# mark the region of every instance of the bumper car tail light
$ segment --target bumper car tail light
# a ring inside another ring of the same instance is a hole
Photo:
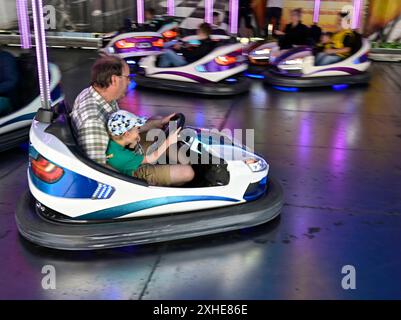
[[[125,40],[120,40],[116,42],[115,45],[118,49],[124,49],[135,48],[135,43],[129,42],[128,42]]]
[[[177,37],[177,32],[173,30],[168,30],[162,33],[162,34],[164,38],[169,39],[173,39]]]
[[[163,39],[159,39],[153,42],[152,43],[153,46],[156,47],[162,47],[164,46],[164,42]]]
[[[36,160],[31,158],[30,163],[31,161],[31,168],[34,175],[41,180],[47,183],[54,183],[61,179],[64,173],[63,169],[57,166],[43,157],[39,155]]]

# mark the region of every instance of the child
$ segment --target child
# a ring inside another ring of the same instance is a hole
[[[110,138],[108,148],[106,152],[107,164],[124,174],[145,180],[151,185],[160,186],[179,186],[191,181],[194,177],[194,171],[190,165],[177,164],[173,165],[163,165],[155,164],[160,157],[166,152],[169,146],[177,143],[177,138],[181,128],[171,133],[165,141],[153,152],[149,154],[145,154],[146,152],[139,143],[140,141],[139,128],[144,125],[143,119],[123,110],[120,110],[110,115],[107,125]],[[134,149],[134,151],[128,149],[127,147]]]
[[[314,50],[314,55],[316,55],[321,52],[323,52],[327,49],[329,49],[333,48],[333,44],[332,39],[333,33],[331,32],[323,32],[320,38],[320,41],[316,46]]]

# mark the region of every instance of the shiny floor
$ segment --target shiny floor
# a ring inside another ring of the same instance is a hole
[[[254,81],[250,93],[232,98],[207,99],[200,97],[132,89],[121,103],[121,107],[146,115],[182,112],[187,116],[187,123],[202,127],[255,129],[255,149],[269,161],[272,174],[282,183],[285,193],[285,204],[280,218],[266,225],[240,231],[197,239],[93,252],[61,252],[32,245],[19,236],[14,221],[14,209],[20,195],[26,187],[27,153],[22,147],[3,153],[0,158],[0,299],[7,299],[401,299],[401,64],[375,63],[372,82],[369,87],[335,91],[331,90],[283,92],[263,86],[261,82]],[[63,70],[63,88],[70,102],[88,84],[90,67],[96,56],[94,52],[53,50],[49,55]],[[42,267],[51,264],[56,268],[56,290],[42,289]],[[348,264],[356,268],[356,289],[344,290],[342,268]]]

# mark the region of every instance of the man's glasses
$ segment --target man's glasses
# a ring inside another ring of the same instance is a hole
[[[125,77],[129,80],[131,80],[131,75],[120,75],[120,77]]]

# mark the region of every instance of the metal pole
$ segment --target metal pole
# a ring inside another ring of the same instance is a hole
[[[315,0],[314,6],[313,17],[313,23],[318,23],[319,21],[320,8],[321,0]]]
[[[239,1],[237,0],[230,0],[229,11],[229,23],[230,27],[229,29],[231,34],[237,34],[238,32],[238,19]]]
[[[361,10],[363,10],[363,0],[354,0],[353,3],[353,11],[352,20],[352,24],[351,28],[353,29],[357,29],[361,26],[360,25]]]
[[[174,0],[167,0],[167,12],[168,16],[174,16],[175,14],[175,5]]]
[[[139,24],[143,24],[144,22],[144,0],[137,0],[137,21]]]
[[[42,108],[45,109],[50,109],[51,105],[50,99],[49,75],[48,68],[48,64],[46,43],[44,23],[43,15],[43,11],[42,0],[32,0],[32,6],[34,25],[35,37],[36,51],[39,82],[41,98]]]
[[[205,0],[205,17],[204,19],[206,23],[212,24],[213,20],[213,0]]]
[[[22,49],[29,49],[32,47],[31,42],[30,28],[28,12],[27,0],[17,0],[16,5],[17,3],[17,12],[19,29],[21,41],[21,45]]]

